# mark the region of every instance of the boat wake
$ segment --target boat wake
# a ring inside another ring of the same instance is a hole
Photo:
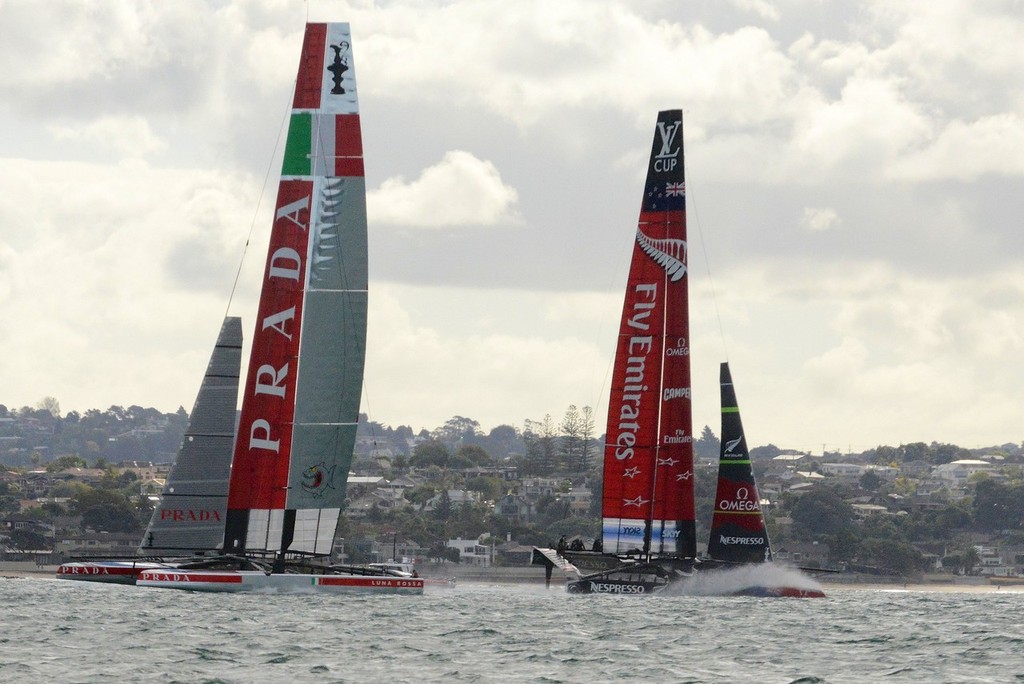
[[[820,584],[795,568],[767,563],[731,568],[698,572],[684,580],[672,584],[661,593],[666,596],[733,596],[737,595],[770,596],[817,597],[825,596]]]

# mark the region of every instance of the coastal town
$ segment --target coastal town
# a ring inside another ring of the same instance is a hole
[[[430,432],[384,426],[362,418],[335,547],[335,561],[370,563],[406,558],[425,574],[540,582],[541,575],[529,565],[533,546],[552,546],[559,537],[589,548],[599,528],[602,439],[593,435],[591,411],[570,406],[562,420],[527,421],[523,428],[501,425],[485,434],[473,420],[458,416]],[[1024,453],[1017,443],[972,450],[946,445],[916,443],[852,454],[795,452],[768,445],[751,449],[761,500],[777,561],[805,568],[823,568],[857,581],[917,581],[993,584],[1024,582],[1024,499],[1021,495]],[[134,556],[170,469],[188,417],[184,410],[171,414],[134,407],[55,416],[52,405],[11,411],[0,405],[0,561],[7,567],[49,568],[74,557]],[[711,500],[719,443],[707,427],[695,442],[698,502]],[[707,520],[698,520],[699,538],[706,538]]]

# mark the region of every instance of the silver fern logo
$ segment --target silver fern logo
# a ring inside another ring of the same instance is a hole
[[[344,180],[335,178],[327,178],[321,191],[318,218],[313,236],[314,243],[311,264],[311,281],[318,284],[324,284],[330,275],[336,275],[339,271],[340,240],[339,235],[341,216],[341,208],[345,193]]]
[[[638,229],[637,234],[637,242],[642,251],[649,256],[657,263],[664,268],[672,283],[680,280],[686,273],[687,244],[685,240],[675,239],[651,239]]]
[[[740,435],[740,437],[730,441],[726,442],[725,454],[732,454],[734,450],[740,443],[743,438]]]

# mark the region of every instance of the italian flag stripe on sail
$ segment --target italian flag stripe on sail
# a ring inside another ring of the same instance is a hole
[[[282,177],[310,177],[314,175],[349,177],[363,177],[364,173],[359,115],[353,114],[321,114],[309,112],[295,112],[291,118],[282,167]],[[327,165],[320,174],[320,162]]]
[[[334,177],[364,177],[363,155],[351,39],[347,24],[311,24],[308,28],[306,42],[300,64],[281,174],[284,178]]]
[[[313,155],[312,140],[312,113],[300,112],[292,115],[289,127],[282,167],[282,176],[311,176]]]

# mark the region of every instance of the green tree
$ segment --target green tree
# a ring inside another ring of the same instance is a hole
[[[874,470],[867,470],[860,478],[859,483],[860,487],[871,492],[877,492],[879,488],[883,483],[882,479]]]
[[[414,452],[410,460],[411,465],[418,468],[424,468],[433,465],[443,468],[447,467],[449,462],[450,456],[447,446],[443,443],[437,440],[423,441],[415,447]]]
[[[907,575],[920,570],[923,563],[922,554],[906,542],[890,539],[869,538],[862,541],[859,546],[858,557],[867,564],[886,569],[901,575]]]
[[[886,446],[877,446],[874,450],[867,452],[870,456],[872,463],[878,465],[888,465],[897,464],[900,458],[900,454],[894,447]]]
[[[446,521],[452,516],[453,508],[452,501],[446,489],[440,492],[439,497],[432,512],[434,519],[441,521]]]
[[[469,491],[479,492],[483,500],[493,502],[498,500],[504,494],[504,483],[500,478],[492,477],[475,477],[466,481],[465,488]]]
[[[718,458],[720,451],[720,441],[710,427],[705,425],[700,436],[694,444],[694,451],[696,456],[701,460],[707,462],[713,462]]]
[[[539,461],[538,468],[539,474],[551,474],[557,466],[557,435],[554,422],[550,414],[546,414],[543,420],[540,424],[540,431],[537,437]]]
[[[921,442],[907,444],[901,445],[897,450],[898,457],[900,462],[907,462],[919,460],[930,461],[932,453],[928,446]]]
[[[832,487],[822,486],[798,496],[788,506],[793,523],[793,533],[796,538],[810,541],[826,537],[848,535],[853,533],[854,512],[851,506],[843,500],[839,490]]]
[[[522,453],[522,441],[518,430],[510,425],[505,424],[494,427],[489,433],[486,441],[490,453],[502,458],[515,453]]]
[[[479,423],[472,419],[461,416],[455,416],[450,419],[442,426],[436,429],[431,433],[431,437],[435,440],[454,447],[460,444],[465,440],[471,440],[481,434]]]
[[[1006,485],[991,479],[982,479],[976,483],[971,509],[976,530],[991,533],[1024,527],[1024,484]]]
[[[576,473],[585,473],[591,466],[592,455],[595,451],[594,438],[595,424],[593,410],[590,406],[585,406],[581,409],[580,416],[581,420],[580,429],[581,449],[580,447],[579,458],[576,468]]]
[[[969,450],[949,444],[940,444],[933,442],[930,449],[931,453],[930,461],[935,465],[939,465],[963,459],[972,458]]]
[[[488,466],[492,461],[490,454],[482,447],[478,445],[462,445],[455,453],[452,457],[449,466],[453,468],[467,468],[477,466]]]
[[[570,405],[567,409],[559,427],[561,434],[557,442],[557,451],[562,465],[567,469],[576,466],[580,460],[578,455],[581,450],[582,444],[581,434],[582,430],[582,418],[579,411],[575,405]]]
[[[103,532],[123,532],[127,533],[140,531],[140,526],[134,508],[125,502],[113,505],[96,505],[85,510],[82,514],[82,524],[87,528]]]
[[[40,533],[26,529],[16,529],[11,532],[9,539],[11,547],[23,551],[41,550],[50,549],[51,545],[50,541]]]
[[[131,505],[125,495],[115,490],[95,488],[80,484],[70,498],[69,507],[71,515],[84,515],[89,509],[98,508],[121,509],[126,508],[130,509]]]
[[[47,472],[59,472],[71,468],[87,468],[88,464],[84,459],[76,455],[63,455],[46,465]]]
[[[975,568],[980,562],[980,555],[974,546],[968,546],[961,555],[962,557],[962,565],[965,573],[970,575],[974,574]]]
[[[428,484],[423,484],[415,486],[411,489],[405,491],[403,495],[409,501],[418,506],[418,510],[423,511],[427,502],[437,494],[436,488]]]
[[[41,399],[36,408],[46,411],[54,418],[60,418],[61,412],[59,402],[54,397],[48,396]]]

